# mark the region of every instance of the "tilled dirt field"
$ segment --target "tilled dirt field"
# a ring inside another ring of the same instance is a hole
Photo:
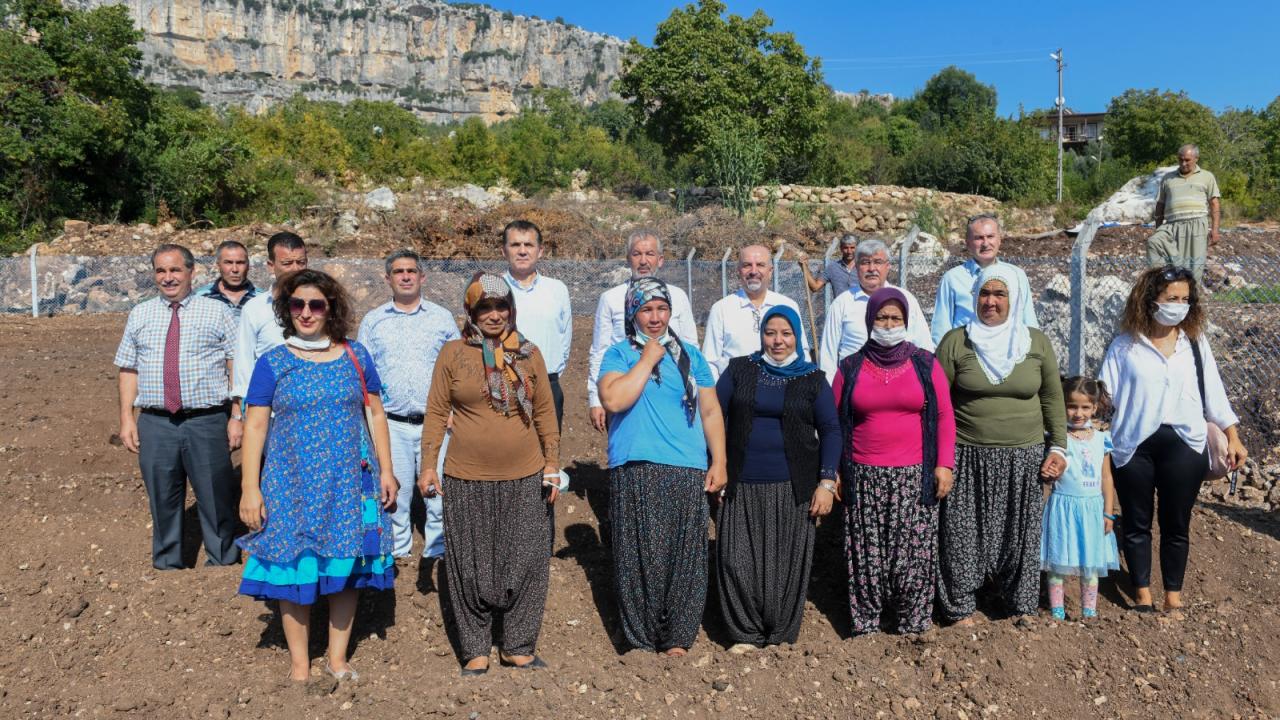
[[[10,509],[0,517],[0,628],[0,717],[316,718],[763,717],[935,717],[939,718],[1108,717],[1280,717],[1280,612],[1280,522],[1277,517],[1206,502],[1196,511],[1185,619],[1127,613],[1128,587],[1104,582],[1098,623],[1052,622],[1046,615],[1014,622],[990,608],[976,628],[942,628],[919,639],[883,634],[850,639],[839,522],[823,523],[800,643],[739,656],[727,653],[716,610],[709,607],[701,636],[687,659],[619,653],[609,550],[600,540],[597,508],[602,508],[602,442],[587,424],[581,388],[589,326],[580,320],[570,371],[564,454],[577,489],[559,502],[551,587],[539,651],[552,667],[547,671],[494,670],[482,679],[462,680],[445,632],[434,579],[414,562],[402,566],[395,591],[362,596],[352,658],[362,681],[337,687],[319,676],[324,633],[313,638],[316,675],[305,687],[289,686],[281,622],[270,607],[237,595],[238,566],[157,573],[149,563],[149,518],[135,457],[111,441],[116,428],[114,355],[123,315],[0,320],[2,397],[11,409],[0,420],[0,503]],[[202,561],[191,532],[191,561]]]

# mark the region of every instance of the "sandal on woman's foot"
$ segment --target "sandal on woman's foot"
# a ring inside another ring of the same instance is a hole
[[[325,671],[340,682],[350,681],[355,682],[359,682],[359,676],[358,672],[349,666],[346,670],[340,671],[335,671],[327,662],[325,665]]]
[[[1155,613],[1155,609],[1153,604],[1148,603],[1146,604],[1138,604],[1131,606],[1130,610],[1137,613],[1148,614]]]
[[[532,660],[522,664],[518,664],[504,657],[500,657],[500,664],[505,667],[509,667],[517,669],[536,669],[549,667],[539,656],[534,655]]]

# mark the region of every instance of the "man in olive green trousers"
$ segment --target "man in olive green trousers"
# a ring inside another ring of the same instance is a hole
[[[1197,145],[1187,144],[1178,150],[1179,168],[1177,173],[1168,175],[1162,182],[1156,199],[1155,216],[1156,231],[1147,239],[1147,258],[1150,266],[1174,265],[1190,269],[1198,281],[1201,280],[1209,247],[1215,245],[1219,239],[1220,193],[1214,175],[1198,166],[1199,152]]]

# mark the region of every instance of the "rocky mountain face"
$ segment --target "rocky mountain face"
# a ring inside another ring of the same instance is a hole
[[[432,121],[444,122],[478,116],[490,122],[518,113],[523,100],[537,87],[563,88],[588,105],[610,96],[610,86],[619,74],[625,42],[555,21],[520,16],[479,5],[451,5],[435,0],[64,0],[70,6],[86,8],[123,2],[144,34],[144,78],[160,86],[190,86],[202,92],[206,101],[217,105],[238,104],[255,111],[300,92],[312,99],[347,101],[358,99],[393,101]]]

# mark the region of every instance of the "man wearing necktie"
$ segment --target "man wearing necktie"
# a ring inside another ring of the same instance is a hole
[[[192,294],[193,256],[184,246],[165,244],[153,252],[151,260],[159,296],[138,304],[130,313],[114,363],[119,368],[120,438],[127,450],[137,453],[152,515],[153,566],[160,570],[184,568],[181,550],[183,514],[188,480],[195,495],[208,566],[234,563],[239,557],[233,539],[236,515],[233,474],[228,436],[230,364],[237,327],[234,314],[224,303]]]

